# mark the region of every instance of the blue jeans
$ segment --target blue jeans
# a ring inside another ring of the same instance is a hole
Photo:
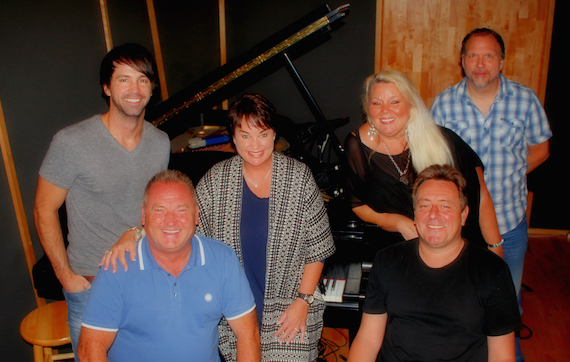
[[[528,231],[526,215],[516,228],[502,235],[502,237],[505,241],[503,245],[503,258],[508,265],[510,270],[515,288],[520,313],[522,316],[523,311],[521,305],[521,289],[525,255],[528,247]],[[525,360],[520,348],[520,340],[517,336],[515,339],[516,359],[517,362],[521,362]]]
[[[72,348],[75,355],[75,360],[79,362],[79,359],[77,355],[77,350],[79,343],[82,319],[89,297],[91,288],[78,292],[70,292],[63,290],[67,305],[68,313],[68,322],[70,333]]]

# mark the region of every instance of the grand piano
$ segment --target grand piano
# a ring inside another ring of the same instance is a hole
[[[199,119],[200,115],[216,106],[220,105],[222,101],[235,95],[279,68],[286,67],[318,123],[324,128],[333,133],[327,121],[294,65],[293,60],[313,48],[328,40],[332,32],[342,26],[342,19],[348,14],[349,3],[332,10],[326,5],[321,6],[243,53],[166,100],[147,110],[146,119],[167,133],[171,139],[184,132]],[[342,154],[342,148],[335,135],[334,146],[337,153]]]
[[[211,109],[219,106],[223,100],[230,98],[281,67],[285,66],[314,117],[316,122],[303,125],[303,129],[289,132],[291,139],[286,139],[291,145],[289,155],[307,163],[315,175],[320,187],[329,193],[327,205],[335,242],[339,251],[327,263],[324,274],[325,279],[323,286],[328,287],[327,298],[332,297],[333,289],[338,290],[343,279],[352,279],[351,286],[328,303],[325,325],[349,328],[352,340],[360,322],[360,309],[364,296],[366,273],[370,270],[372,258],[379,246],[374,242],[367,242],[375,232],[374,228],[361,222],[351,211],[347,203],[342,197],[342,181],[338,179],[339,167],[344,161],[344,149],[333,129],[347,123],[348,119],[330,120],[326,118],[294,65],[293,60],[315,47],[330,39],[333,32],[342,26],[342,19],[348,14],[349,4],[331,10],[327,4],[311,12],[173,96],[147,111],[147,119],[157,127],[164,130],[172,140],[190,128],[210,122],[218,124],[226,117]],[[172,154],[170,168],[178,169],[188,174],[195,183],[215,163],[233,155],[226,152],[206,151],[192,151]],[[334,165],[327,164],[322,156],[325,147],[332,149],[337,159]],[[304,146],[318,144],[316,155]],[[325,186],[318,182],[323,179],[329,181]],[[330,173],[323,177],[322,173]]]
[[[342,19],[349,14],[349,3],[331,10],[328,5],[323,5],[269,37],[217,69],[160,103],[147,109],[146,119],[168,134],[171,140],[184,133],[190,128],[206,124],[225,124],[225,113],[219,110],[223,101],[241,93],[250,86],[281,68],[285,67],[316,121],[300,125],[282,116],[282,122],[277,122],[276,130],[285,137],[290,146],[288,155],[306,162],[313,171],[321,187],[335,196],[340,194],[340,182],[338,172],[338,165],[344,158],[344,149],[333,129],[348,123],[348,118],[329,121],[324,115],[293,62],[297,58],[332,38],[332,34],[343,25]],[[225,152],[212,152],[195,155],[191,152],[172,154],[170,168],[178,169],[188,174],[195,183],[215,163],[230,156]],[[325,151],[336,156],[337,164],[331,165],[323,160]]]

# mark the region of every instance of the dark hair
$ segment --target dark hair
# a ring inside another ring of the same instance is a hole
[[[417,194],[420,186],[425,182],[429,180],[437,180],[453,182],[457,187],[459,191],[462,210],[467,206],[468,202],[466,192],[467,181],[457,169],[449,165],[433,165],[420,172],[414,183],[413,190],[413,197],[414,209],[415,209]]]
[[[265,97],[259,94],[244,94],[237,98],[228,111],[228,122],[230,137],[232,140],[237,128],[241,127],[242,121],[244,120],[252,127],[257,127],[263,129],[271,129],[275,131],[275,127],[272,122],[275,116],[275,109],[272,103]]]
[[[109,51],[102,61],[100,69],[100,84],[102,88],[102,96],[109,104],[109,96],[105,95],[104,86],[110,86],[111,79],[116,67],[121,64],[125,64],[144,74],[151,82],[153,89],[157,86],[157,81],[156,83],[158,73],[156,64],[152,55],[146,48],[139,44],[133,43],[128,43],[116,47]]]
[[[192,195],[195,204],[197,205],[197,200],[196,196],[195,189],[191,180],[188,176],[180,171],[176,170],[168,169],[169,170],[164,170],[154,175],[148,183],[144,191],[143,200],[143,207],[145,207],[148,199],[148,195],[151,187],[156,183],[160,182],[164,182],[181,183],[187,186]]]
[[[505,59],[505,46],[502,38],[500,34],[493,30],[488,28],[478,28],[473,30],[465,36],[462,42],[461,57],[465,56],[466,48],[466,44],[469,39],[473,36],[490,36],[494,37],[499,44],[501,49],[501,59]]]

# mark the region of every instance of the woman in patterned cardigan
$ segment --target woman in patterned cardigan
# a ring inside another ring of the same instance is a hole
[[[275,111],[271,103],[260,94],[246,94],[239,98],[229,110],[229,129],[238,155],[214,165],[199,182],[196,189],[199,206],[199,222],[197,233],[222,241],[234,248],[243,265],[255,298],[260,328],[262,361],[315,361],[318,356],[318,343],[322,332],[325,302],[317,286],[322,272],[324,259],[333,254],[335,249],[328,219],[320,193],[312,174],[304,163],[274,152],[276,135],[272,121]],[[125,249],[133,258],[136,254],[135,231],[128,231],[103,259],[106,268],[110,265],[116,270],[116,257],[125,265]],[[219,326],[221,352],[227,362],[236,361],[236,338],[226,321],[222,320]]]
[[[321,334],[325,304],[317,285],[322,272],[324,259],[335,251],[328,220],[320,193],[312,174],[306,165],[291,158],[273,152],[276,136],[272,123],[274,108],[266,98],[257,94],[246,94],[239,98],[229,110],[229,130],[238,155],[213,166],[198,183],[197,190],[200,212],[198,233],[223,241],[234,248],[243,265],[255,296],[260,326],[262,361],[315,361],[318,355],[317,347]],[[220,349],[226,361],[236,361],[235,337],[226,322],[220,324]]]

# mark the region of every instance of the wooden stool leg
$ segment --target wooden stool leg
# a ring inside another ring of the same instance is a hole
[[[50,362],[54,361],[52,359],[53,354],[52,352],[52,348],[48,347],[44,347],[44,362]]]
[[[43,362],[44,360],[43,347],[38,345],[33,345],[34,361],[35,362]]]

